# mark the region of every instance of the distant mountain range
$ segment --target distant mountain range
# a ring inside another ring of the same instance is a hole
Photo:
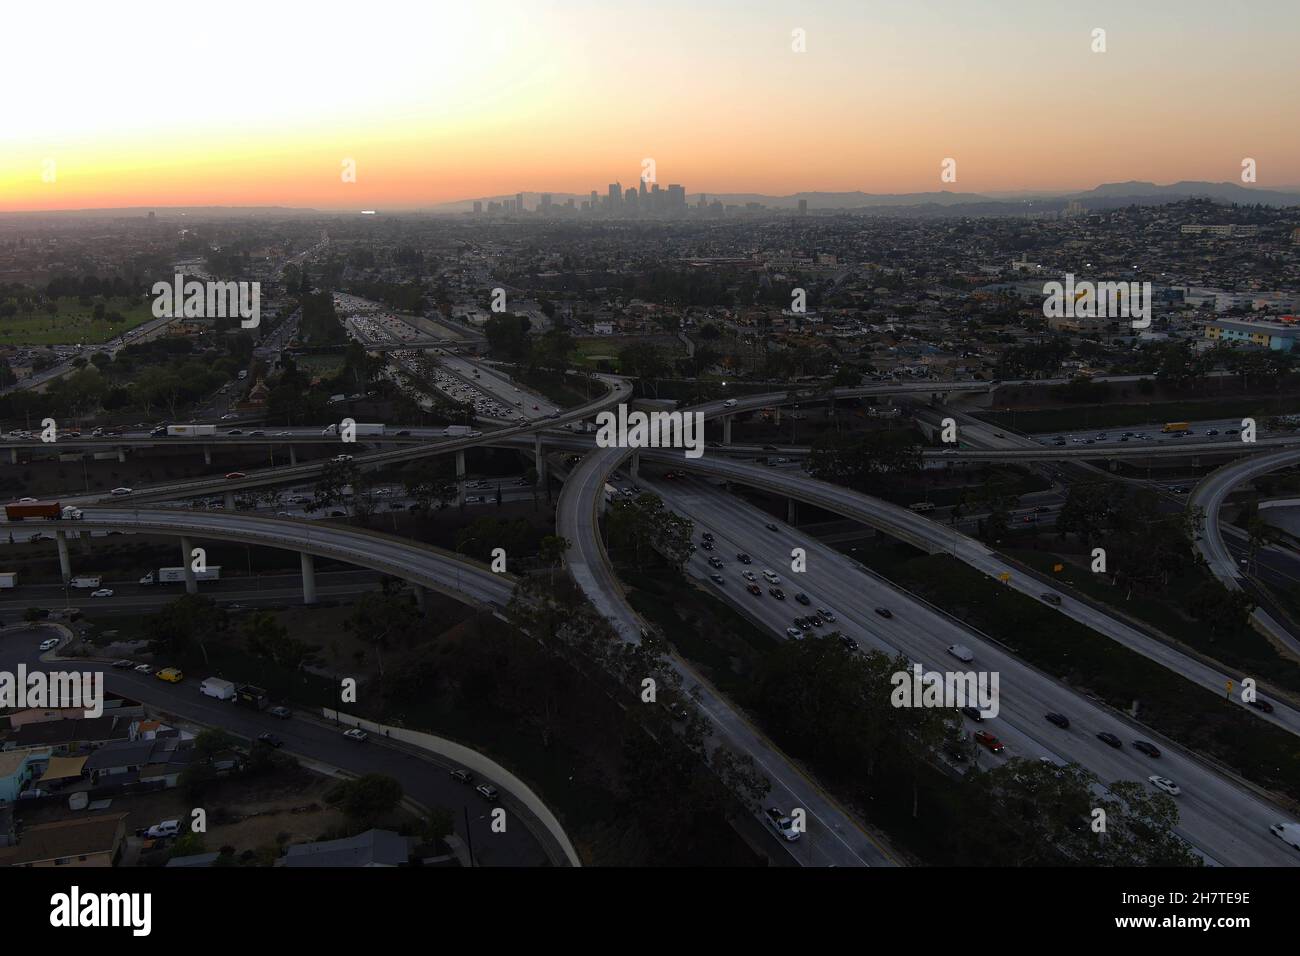
[[[1276,206],[1300,205],[1300,189],[1269,190],[1226,182],[1220,183],[1185,181],[1164,185],[1149,182],[1131,181],[1101,185],[1086,191],[1045,191],[988,194],[941,191],[888,194],[810,191],[781,196],[752,193],[704,193],[707,202],[720,201],[725,205],[759,204],[774,209],[797,209],[800,201],[805,199],[809,210],[851,210],[911,208],[915,211],[931,210],[936,212],[960,205],[966,213],[993,215],[1062,209],[1073,200],[1092,210],[1127,205],[1158,205],[1193,198],[1206,198],[1216,202]],[[484,203],[515,198],[512,194],[438,204],[429,211],[440,213],[471,212],[475,200]],[[551,193],[553,204],[561,205],[571,198],[577,203],[587,200],[590,194]],[[524,192],[525,207],[532,209],[540,204],[540,192]],[[687,194],[687,206],[695,206],[701,194]]]
[[[806,200],[809,211],[841,210],[917,217],[951,215],[955,207],[965,216],[999,216],[1058,211],[1073,201],[1092,211],[1134,205],[1160,205],[1198,197],[1220,203],[1277,207],[1300,206],[1300,186],[1273,190],[1233,183],[1184,181],[1163,185],[1141,181],[1103,184],[1086,191],[1041,191],[978,193],[939,191],[890,194],[809,191],[780,196],[751,193],[704,193],[707,202],[720,201],[725,205],[760,204],[770,209],[797,209],[801,200]],[[55,217],[74,216],[100,218],[144,216],[153,211],[160,217],[245,218],[360,215],[360,210],[326,210],[272,206],[165,207],[159,206],[56,211],[0,212],[0,219],[11,217]],[[389,207],[378,212],[452,214],[471,212],[475,201],[483,204],[515,198],[515,193],[423,206]],[[553,204],[562,205],[571,197],[577,205],[589,198],[589,194],[551,193]],[[524,192],[525,207],[535,209],[540,203],[540,192]],[[687,206],[696,206],[701,194],[687,194]]]

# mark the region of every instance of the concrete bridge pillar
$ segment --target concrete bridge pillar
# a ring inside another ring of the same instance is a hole
[[[72,570],[68,545],[65,531],[56,531],[56,542],[58,553],[62,578],[66,582],[72,577]]]
[[[633,450],[630,461],[629,473],[633,482],[637,481],[639,476],[639,448]]]
[[[316,584],[314,574],[314,559],[312,555],[302,551],[300,555],[302,578],[303,602],[307,605],[317,604]]]
[[[83,531],[79,533],[82,552],[89,554],[91,551],[91,533],[88,531]]]
[[[414,594],[418,609],[421,614],[425,614],[427,607],[427,589],[419,585],[413,585]]]
[[[546,461],[545,452],[543,447],[542,436],[540,432],[534,432],[534,449],[536,469],[539,476],[539,481],[543,486],[547,486]]]
[[[186,594],[196,594],[198,590],[197,583],[192,566],[192,540],[183,536],[180,540],[180,545],[185,582]]]
[[[723,445],[730,445],[732,441],[731,429],[733,416],[727,415],[723,417]]]
[[[117,459],[119,463],[125,463],[126,459],[124,447],[120,446],[116,449],[117,453]]]
[[[456,472],[456,496],[455,505],[459,507],[464,505],[465,491],[466,463],[464,449],[455,452]]]
[[[203,446],[204,464],[210,466],[212,463],[211,446],[206,444]]]
[[[797,525],[798,504],[797,500],[793,498],[789,498],[787,502],[787,523],[793,526]]]
[[[295,445],[289,444],[289,454],[290,462],[291,466],[296,466],[297,464]]]
[[[224,510],[231,511],[235,510],[235,500],[234,493],[230,491],[226,491],[224,497]]]
[[[11,447],[9,451],[10,462],[13,466],[18,464],[18,451],[17,447]]]

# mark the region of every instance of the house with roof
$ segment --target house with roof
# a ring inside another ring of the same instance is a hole
[[[291,846],[278,865],[289,867],[391,867],[407,865],[413,848],[413,840],[388,830],[372,829],[353,837]]]
[[[0,866],[29,867],[107,867],[115,864],[126,837],[126,813],[81,816],[23,827],[15,844],[0,849]]]

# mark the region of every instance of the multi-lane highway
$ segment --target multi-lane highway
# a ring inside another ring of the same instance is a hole
[[[978,752],[977,762],[985,768],[1015,757],[1080,763],[1106,782],[1145,779],[1155,773],[1174,779],[1184,791],[1178,798],[1181,821],[1178,832],[1215,862],[1236,865],[1300,865],[1300,856],[1273,836],[1267,828],[1284,817],[1278,809],[1182,749],[1028,665],[977,632],[862,569],[855,562],[712,485],[696,480],[651,483],[641,478],[640,486],[661,496],[673,510],[694,520],[697,532],[714,534],[715,550],[697,550],[688,564],[689,573],[707,590],[734,605],[784,640],[794,618],[825,607],[837,617],[818,631],[839,630],[863,646],[905,656],[931,670],[972,669],[1000,674],[999,715],[977,724],[962,716],[968,734],[980,728],[994,733],[1007,747],[1001,756]],[[951,644],[964,644],[976,653],[971,665],[957,664],[944,650]],[[1156,740],[1163,756],[1155,760],[1131,748],[1133,739]],[[773,569],[781,579],[784,601],[771,596],[760,570]],[[807,551],[807,571],[791,572],[791,549],[797,546]],[[1115,750],[1094,736],[1103,730],[1119,734],[1124,746]],[[1047,712],[1066,714],[1072,725],[1064,731],[1043,719]],[[763,592],[755,597],[745,590],[745,570],[755,574]],[[741,551],[754,561],[746,566],[734,558]],[[795,601],[799,591],[809,596],[808,607]],[[707,564],[711,556],[724,563],[720,570]],[[725,582],[719,586],[709,575],[719,573]],[[877,613],[877,607],[890,611],[890,618]]]
[[[894,861],[860,826],[851,815],[826,794],[680,658],[673,656],[671,662],[719,741],[752,758],[772,787],[763,804],[787,810],[800,806],[808,812],[809,830],[799,842],[782,844],[804,865],[892,865]],[[606,558],[597,526],[597,510],[602,502],[604,479],[627,453],[625,449],[600,449],[582,460],[566,482],[557,507],[556,532],[570,541],[565,564],[584,595],[625,641],[638,643],[644,623],[626,602],[620,586]]]

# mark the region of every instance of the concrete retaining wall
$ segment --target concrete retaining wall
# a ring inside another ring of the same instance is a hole
[[[326,719],[350,726],[358,726],[367,731],[406,743],[442,756],[470,770],[499,784],[522,803],[546,829],[559,846],[572,866],[581,866],[580,858],[556,817],[538,796],[522,781],[502,766],[481,754],[455,742],[429,734],[408,729],[388,726],[323,707],[322,714]]]

